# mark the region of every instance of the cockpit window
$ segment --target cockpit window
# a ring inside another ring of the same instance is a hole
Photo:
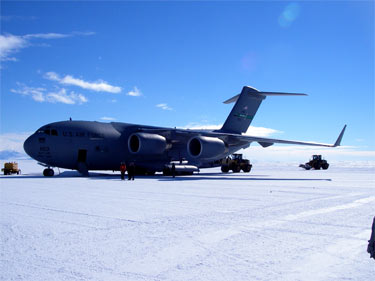
[[[51,135],[54,136],[58,136],[58,133],[56,129],[50,129],[49,125],[48,127],[43,127],[37,130],[36,133],[41,134]]]

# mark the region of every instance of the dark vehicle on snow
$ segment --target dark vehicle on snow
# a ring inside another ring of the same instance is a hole
[[[298,166],[307,170],[313,169],[317,170],[324,169],[322,170],[327,170],[329,166],[328,162],[326,160],[322,159],[322,156],[320,155],[313,155],[311,160],[308,162],[304,164],[300,164],[300,166]]]

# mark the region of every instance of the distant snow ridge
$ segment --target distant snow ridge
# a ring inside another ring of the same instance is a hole
[[[0,151],[0,160],[6,160],[11,159],[15,160],[22,159],[29,159],[29,157],[24,153],[19,152],[12,150],[4,150]]]

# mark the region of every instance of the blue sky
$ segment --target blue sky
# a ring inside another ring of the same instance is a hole
[[[1,136],[15,135],[34,131],[43,124],[72,118],[78,120],[114,121],[173,127],[208,127],[221,125],[231,110],[231,105],[224,105],[223,101],[239,93],[245,84],[267,91],[304,92],[308,97],[269,97],[262,105],[252,124],[254,133],[284,139],[310,140],[332,143],[345,123],[349,125],[342,144],[360,152],[357,159],[374,159],[375,143],[374,91],[374,2],[196,2],[13,2],[1,1]]]

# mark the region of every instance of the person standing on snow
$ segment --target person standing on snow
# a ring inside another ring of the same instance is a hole
[[[131,162],[128,167],[128,180],[134,180],[135,168],[135,164],[132,162]]]
[[[370,255],[370,258],[374,258],[375,260],[375,218],[374,216],[372,227],[372,231],[368,246],[367,251]]]
[[[172,167],[171,171],[172,169],[172,175],[174,179],[175,177],[176,172],[175,163],[172,163]]]
[[[123,162],[121,162],[120,166],[121,176],[121,180],[124,180],[125,176],[126,168],[126,164]]]

